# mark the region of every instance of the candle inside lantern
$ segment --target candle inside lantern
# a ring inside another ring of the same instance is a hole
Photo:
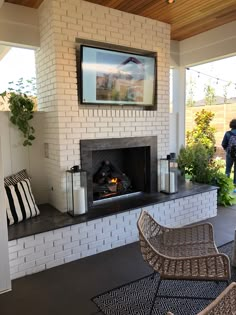
[[[85,188],[81,187],[76,190],[74,190],[74,214],[76,215],[80,214],[84,214],[86,212],[85,195]]]
[[[176,191],[175,186],[175,173],[174,172],[170,172],[170,193],[174,193]]]
[[[160,190],[162,190],[160,191],[165,190],[165,181],[166,183],[165,177],[167,176],[164,176],[164,174],[160,176],[161,178],[161,185]]]
[[[170,172],[170,173],[165,174],[165,191],[171,193],[172,193],[176,192],[175,185],[175,174],[174,172]]]

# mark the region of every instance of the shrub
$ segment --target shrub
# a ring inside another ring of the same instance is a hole
[[[196,143],[191,146],[182,147],[180,150],[178,157],[178,166],[182,174],[186,174],[190,176],[190,178],[193,182],[204,183],[208,183],[209,181],[208,171],[209,159],[210,159],[208,150],[206,148],[203,144],[199,142],[200,143]]]
[[[212,173],[211,184],[215,186],[219,187],[217,194],[217,200],[218,204],[225,206],[230,205],[232,205],[232,203],[234,199],[230,193],[230,191],[232,191],[234,187],[234,186],[231,179],[229,178],[224,174],[219,171],[219,169],[216,173],[213,169]]]
[[[196,124],[196,127],[191,130],[193,131],[187,131],[186,140],[187,146],[191,146],[199,142],[201,142],[208,150],[211,157],[213,156],[214,152],[214,147],[216,142],[215,137],[215,133],[216,129],[215,128],[210,126],[210,124],[214,117],[214,113],[207,111],[203,109],[195,114],[195,118],[194,120]]]
[[[202,183],[212,185],[219,187],[217,195],[217,200],[218,204],[225,205],[232,205],[233,198],[230,193],[233,189],[233,184],[231,179],[221,172],[222,164],[216,160],[212,160],[208,149],[203,144],[199,142],[185,148],[183,146],[180,150],[177,161],[178,161],[178,166],[182,174],[187,174],[192,182]]]

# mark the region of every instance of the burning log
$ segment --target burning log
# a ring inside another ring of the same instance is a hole
[[[94,193],[98,195],[100,199],[101,198],[107,197],[114,194],[123,194],[128,192],[132,192],[131,182],[130,180],[126,175],[126,174],[121,171],[111,163],[109,162],[111,161],[105,160],[107,161],[103,161],[101,166],[95,174],[94,173],[93,180],[93,189]]]

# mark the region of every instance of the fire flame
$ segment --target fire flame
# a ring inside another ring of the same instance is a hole
[[[113,183],[117,184],[118,182],[118,178],[112,178],[110,182]]]

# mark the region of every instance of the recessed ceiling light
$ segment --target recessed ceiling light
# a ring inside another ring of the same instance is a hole
[[[167,0],[165,1],[169,4],[175,3],[175,0]]]

